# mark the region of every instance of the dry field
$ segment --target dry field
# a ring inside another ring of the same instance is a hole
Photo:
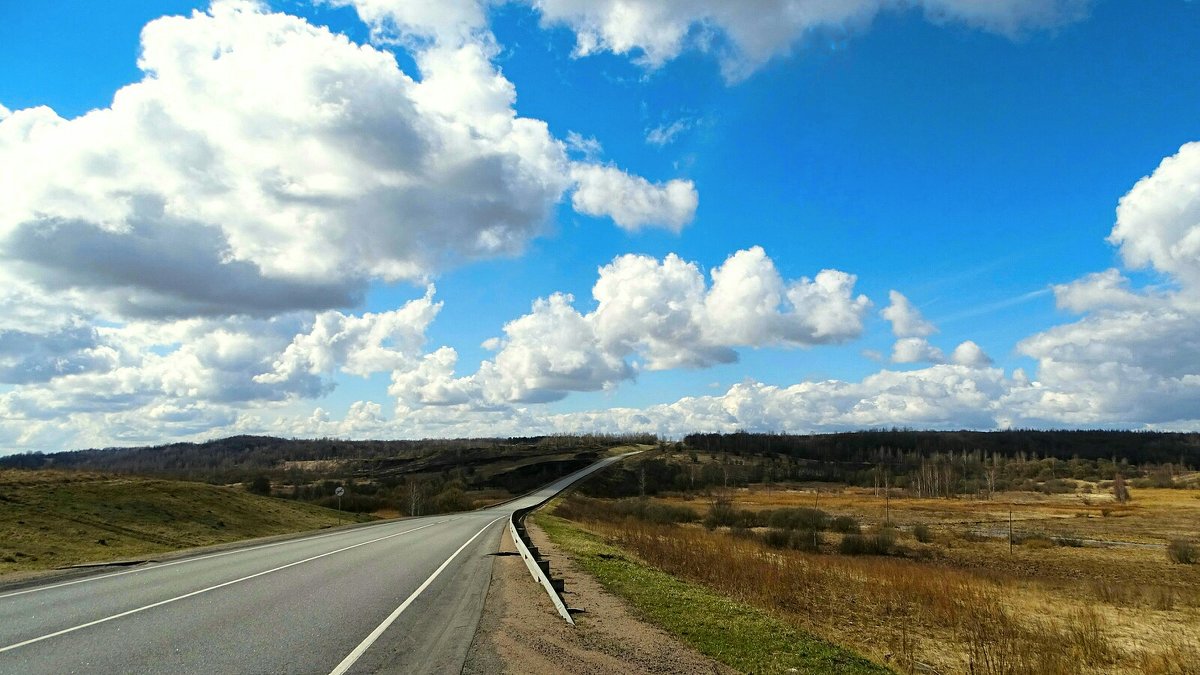
[[[362,520],[366,518],[287,500],[272,499],[250,494],[239,488],[83,472],[0,470],[0,575],[30,572],[78,564],[146,557],[181,549],[335,526]]]
[[[1200,490],[1134,489],[1132,502],[1120,506],[1096,489],[1090,494],[1045,495],[1032,493],[998,493],[993,501],[885,498],[868,489],[829,486],[766,490],[759,486],[725,493],[735,508],[754,511],[813,505],[834,516],[847,515],[859,520],[868,534],[886,521],[899,528],[899,555],[850,557],[835,553],[840,536],[826,531],[820,554],[770,548],[756,538],[739,537],[723,527],[711,532],[698,525],[670,526],[627,520],[588,523],[591,529],[656,566],[773,611],[802,628],[859,651],[902,672],[1043,673],[1103,672],[1200,673],[1200,565],[1175,564],[1168,559],[1165,544],[1176,537],[1200,541]],[[668,499],[706,513],[713,499]],[[1010,551],[1008,537],[1010,508],[1016,540]],[[929,530],[918,541],[912,529],[920,524]]]

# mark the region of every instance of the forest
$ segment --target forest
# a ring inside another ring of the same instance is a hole
[[[588,484],[587,491],[596,496],[620,497],[791,482],[835,483],[863,487],[900,489],[915,496],[935,497],[974,496],[990,497],[995,492],[1013,490],[1061,493],[1076,491],[1078,481],[1128,483],[1133,487],[1185,487],[1175,479],[1200,465],[1200,434],[1108,431],[1000,431],[996,432],[883,430],[815,435],[737,433],[688,435],[668,453],[659,453],[625,465]]]

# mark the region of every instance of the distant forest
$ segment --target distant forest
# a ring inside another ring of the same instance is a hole
[[[323,506],[359,512],[392,512],[408,515],[460,511],[527,492],[596,461],[609,448],[620,445],[657,443],[656,437],[641,435],[579,435],[412,441],[353,441],[334,439],[289,439],[243,435],[200,443],[180,443],[145,447],[96,449],[53,453],[29,453],[0,457],[0,468],[73,470],[170,478],[227,485],[239,483],[250,492],[305,501]],[[336,495],[339,486],[346,492]]]
[[[690,434],[683,439],[687,446],[707,452],[762,455],[772,454],[820,462],[875,464],[891,464],[900,454],[911,454],[925,457],[978,452],[987,457],[995,456],[1012,459],[1107,460],[1139,465],[1172,463],[1193,467],[1200,465],[1200,433],[1143,432],[1094,430],[1013,430],[984,432],[972,431],[926,431],[892,429],[809,435],[770,434],[741,432],[730,434]]]
[[[235,482],[260,473],[285,470],[293,473],[304,469],[289,468],[291,463],[341,459],[347,474],[372,475],[382,473],[426,472],[469,467],[474,464],[590,448],[602,448],[635,443],[657,443],[656,437],[640,435],[588,435],[432,440],[353,441],[328,438],[308,439],[290,439],[262,436],[241,435],[200,443],[182,443],[137,447],[92,449],[51,453],[33,452],[0,457],[0,468],[61,469],[164,476],[181,479],[217,482]],[[321,470],[322,477],[328,477],[328,470]]]
[[[1200,466],[1200,434],[1111,431],[1053,431],[939,432],[896,429],[812,435],[746,433],[689,435],[669,452],[641,456],[590,480],[583,491],[594,496],[621,497],[656,494],[666,491],[689,493],[757,484],[811,482],[897,489],[916,497],[953,497],[973,495],[989,498],[996,492],[1012,490],[1054,493],[1110,489],[1113,483],[1128,480],[1131,487],[1195,487],[1197,482],[1181,480],[1184,475]]]

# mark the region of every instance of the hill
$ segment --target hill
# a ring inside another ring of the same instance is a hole
[[[10,470],[0,469],[0,575],[15,572],[62,567],[81,563],[142,557],[167,551],[328,527],[361,520],[365,518],[299,502],[257,496],[240,489],[188,482],[80,472]]]

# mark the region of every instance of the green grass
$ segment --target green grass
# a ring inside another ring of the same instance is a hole
[[[555,545],[572,555],[578,564],[611,592],[626,600],[639,617],[668,631],[703,653],[740,671],[750,673],[886,673],[890,671],[848,650],[793,628],[760,609],[738,602],[693,583],[688,583],[638,561],[628,553],[604,543],[599,537],[557,517],[539,514],[533,518]]]
[[[240,489],[188,482],[113,476],[80,472],[0,470],[0,574],[62,567],[80,563],[135,558],[186,548],[230,542],[250,538],[317,529],[370,519],[302,503],[253,495]]]

